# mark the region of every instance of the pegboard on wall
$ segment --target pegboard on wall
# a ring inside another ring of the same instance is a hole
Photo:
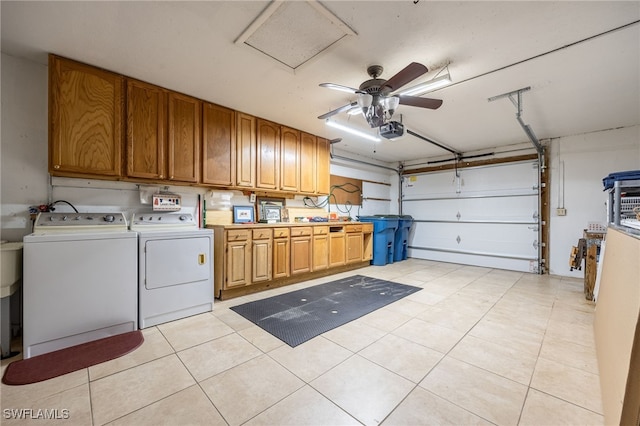
[[[330,175],[330,184],[332,189],[332,193],[336,198],[329,201],[333,204],[341,204],[362,205],[362,193],[363,181],[358,179],[348,178],[340,176]],[[333,188],[337,186],[344,186],[347,191],[344,191],[338,188]],[[353,191],[356,187],[360,190]]]

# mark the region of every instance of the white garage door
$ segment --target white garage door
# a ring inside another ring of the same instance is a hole
[[[539,261],[538,234],[539,220],[539,188],[538,163],[533,161],[477,167],[403,176],[402,213],[413,217],[415,222],[409,237],[409,257],[538,273]]]

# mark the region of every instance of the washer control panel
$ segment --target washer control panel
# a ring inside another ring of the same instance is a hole
[[[66,231],[73,232],[111,230],[126,230],[128,226],[127,221],[123,213],[120,212],[116,213],[112,212],[104,213],[70,213],[40,212],[36,218],[34,225],[34,232],[45,231]]]

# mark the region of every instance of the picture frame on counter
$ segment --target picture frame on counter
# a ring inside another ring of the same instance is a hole
[[[281,222],[282,216],[282,209],[284,208],[285,200],[284,198],[258,197],[256,199],[256,212],[259,223],[272,223]]]
[[[253,223],[255,220],[254,214],[254,210],[253,206],[233,206],[233,223]]]
[[[281,222],[281,213],[282,207],[280,206],[265,205],[263,208],[264,214],[264,219],[269,223],[277,223]]]

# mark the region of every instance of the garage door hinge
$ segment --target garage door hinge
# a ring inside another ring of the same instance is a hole
[[[458,235],[456,239],[457,243],[460,244],[461,240],[460,236]]]
[[[459,221],[461,217],[460,211],[459,213],[458,211],[456,216]]]
[[[528,226],[528,229],[535,231],[538,231],[539,229],[537,225],[533,225],[535,226]]]
[[[533,247],[535,248],[542,247],[546,247],[546,243],[539,243],[538,240],[535,240],[533,243]]]

